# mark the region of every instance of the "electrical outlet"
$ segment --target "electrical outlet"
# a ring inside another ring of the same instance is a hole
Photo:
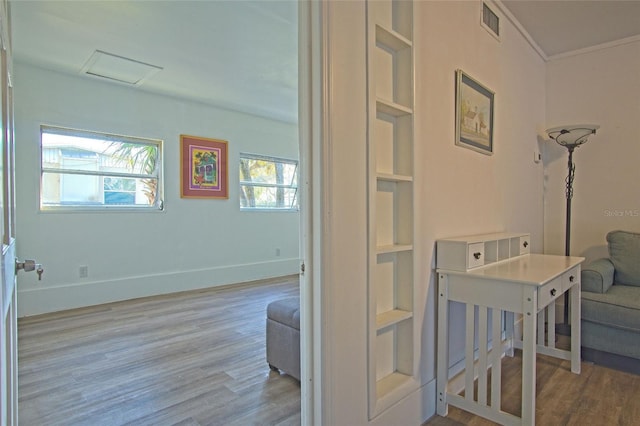
[[[88,276],[88,266],[84,265],[82,266],[80,266],[78,271],[80,279],[81,278],[87,278]]]

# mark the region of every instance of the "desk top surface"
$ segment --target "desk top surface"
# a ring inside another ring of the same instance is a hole
[[[581,257],[535,254],[527,254],[503,261],[472,269],[465,272],[461,271],[443,270],[439,269],[438,272],[454,275],[462,275],[471,277],[475,279],[490,279],[496,281],[504,281],[515,282],[530,285],[543,285],[558,277],[570,269],[582,263],[586,259]]]

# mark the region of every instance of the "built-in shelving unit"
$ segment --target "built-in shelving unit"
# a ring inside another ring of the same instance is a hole
[[[376,0],[367,2],[368,98],[368,183],[369,263],[368,277],[369,331],[369,417],[374,417],[418,387],[416,362],[414,279],[414,151],[413,2],[404,0]]]

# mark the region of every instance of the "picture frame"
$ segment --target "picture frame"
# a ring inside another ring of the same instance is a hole
[[[229,199],[228,176],[228,141],[187,135],[180,135],[181,198],[204,198]]]
[[[494,118],[494,103],[495,93],[459,69],[456,72],[456,145],[471,149],[486,155],[492,155],[494,150],[493,140]]]

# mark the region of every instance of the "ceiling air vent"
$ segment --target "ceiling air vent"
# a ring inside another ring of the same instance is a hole
[[[482,13],[481,25],[493,36],[500,41],[500,32],[499,17],[487,4],[483,2]]]
[[[150,64],[98,50],[96,50],[86,62],[81,71],[90,76],[103,78],[122,83],[139,86],[148,78],[164,68]]]

